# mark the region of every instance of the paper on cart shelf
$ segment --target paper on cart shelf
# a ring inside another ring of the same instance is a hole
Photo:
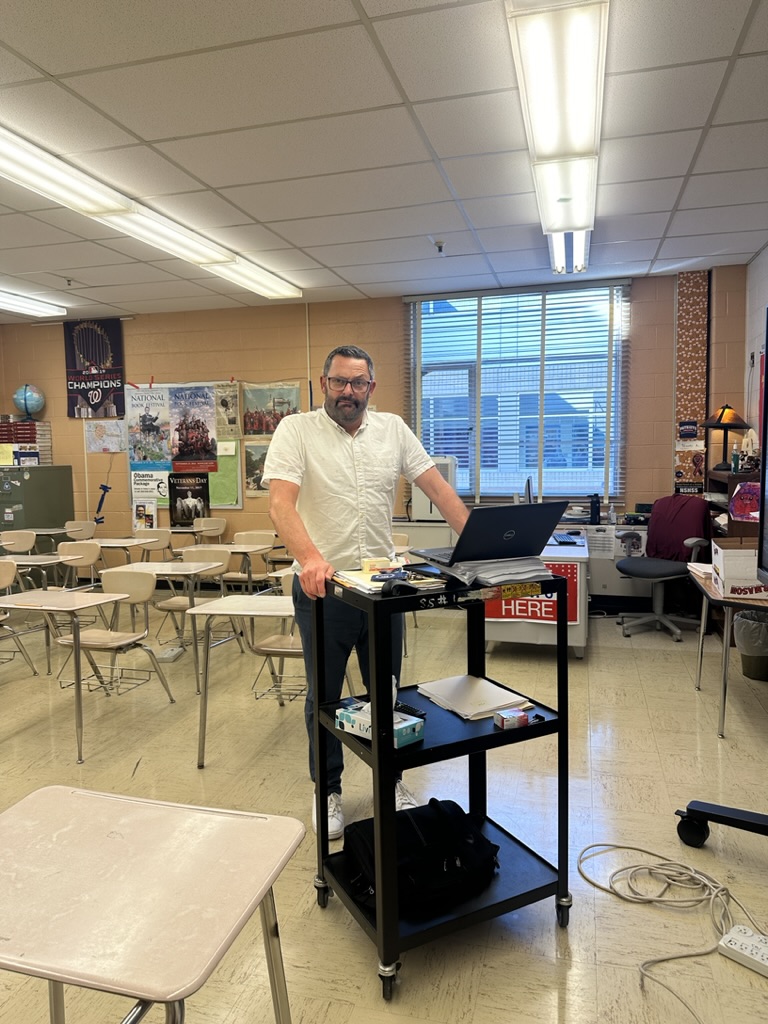
[[[417,687],[418,691],[440,706],[455,713],[469,721],[492,716],[495,711],[511,707],[528,708],[533,707],[528,698],[484,678],[470,675],[448,677],[421,684]]]

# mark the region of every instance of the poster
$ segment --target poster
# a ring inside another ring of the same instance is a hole
[[[235,381],[226,383],[221,383],[214,386],[216,421],[216,437],[218,441],[225,439],[235,439],[241,436],[240,419],[239,383]]]
[[[133,501],[133,531],[141,529],[154,529],[157,524],[156,502],[152,500],[141,501]]]
[[[282,418],[288,415],[300,412],[300,384],[296,382],[281,382],[269,384],[243,384],[243,435],[251,435],[271,436]]]
[[[127,444],[125,422],[120,420],[113,421],[105,420],[86,420],[84,424],[85,430],[86,451],[90,454],[123,452],[127,451]]]
[[[172,472],[168,477],[170,519],[171,527],[191,527],[196,519],[210,517],[209,482],[207,473],[178,473]]]
[[[125,411],[122,321],[118,318],[100,320],[84,320],[66,321],[63,326],[64,334],[68,417],[89,418],[122,417]]]
[[[246,497],[251,497],[267,493],[268,489],[261,482],[263,477],[266,454],[269,446],[269,441],[244,441],[245,455]]]
[[[169,387],[171,439],[171,456],[174,473],[194,472],[199,473],[215,472],[217,468],[215,390],[213,385],[185,385]]]
[[[131,492],[134,503],[138,501],[155,501],[158,507],[168,507],[169,502],[168,493],[168,472],[160,470],[142,470],[131,471]]]
[[[171,467],[171,461],[168,389],[163,387],[129,389],[126,394],[126,416],[128,431],[129,453],[129,461],[131,469],[151,469],[169,471]]]

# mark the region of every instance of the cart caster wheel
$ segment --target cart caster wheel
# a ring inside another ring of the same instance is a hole
[[[703,846],[711,833],[707,822],[696,818],[681,815],[680,820],[677,825],[677,831],[680,838],[686,845],[697,848]]]
[[[401,966],[401,962],[399,961],[393,964],[385,965],[379,962],[379,975],[382,985],[382,995],[385,1001],[391,1001],[394,986],[398,972]]]
[[[558,925],[562,928],[568,927],[569,922],[570,910],[570,906],[556,905],[556,916]]]
[[[326,888],[322,889],[317,889],[317,900],[318,906],[322,908],[326,908],[328,904],[329,898],[329,890]]]
[[[381,978],[382,986],[382,995],[385,1001],[390,1001],[392,997],[393,989],[395,978],[391,976]]]

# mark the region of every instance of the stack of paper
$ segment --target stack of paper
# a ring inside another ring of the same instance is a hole
[[[385,581],[371,579],[375,575],[379,575],[380,571],[373,573],[360,570],[335,571],[333,579],[337,582],[365,593],[377,593],[381,591]],[[420,590],[429,590],[444,589],[445,581],[424,578],[410,577],[406,580],[393,579],[395,583],[402,582]]]
[[[464,582],[469,584],[475,582],[488,586],[492,586],[509,582],[518,582],[549,577],[551,574],[540,557],[536,556],[487,561],[459,562],[450,567],[441,567],[443,571],[459,578]]]
[[[515,707],[523,709],[533,707],[528,698],[516,693],[485,678],[468,675],[461,675],[419,684],[418,691],[440,706],[457,714],[466,720],[475,720],[491,716],[498,710]]]

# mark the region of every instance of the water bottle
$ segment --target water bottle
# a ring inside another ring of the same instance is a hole
[[[616,525],[617,521],[617,517],[615,509],[613,504],[610,504],[608,512],[608,525]]]

